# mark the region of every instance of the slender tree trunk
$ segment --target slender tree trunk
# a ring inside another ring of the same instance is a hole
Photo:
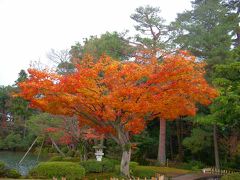
[[[166,161],[166,154],[165,150],[166,146],[165,148],[166,142],[166,120],[164,119],[160,119],[160,123],[159,136],[159,141],[158,156],[157,161],[158,161],[160,165],[165,165]]]
[[[234,159],[234,155],[236,155],[238,148],[238,143],[239,145],[238,140],[238,130],[237,130],[233,128],[231,131],[231,134],[229,138],[229,154],[230,160]]]
[[[181,161],[183,160],[183,154],[182,139],[182,123],[181,119],[180,119],[176,121],[176,125],[177,129],[176,128],[177,134],[178,149],[178,160]]]
[[[171,130],[170,134],[171,132],[170,137],[170,156],[172,160],[173,158],[173,146],[172,133],[173,132],[171,128]]]
[[[217,127],[215,123],[213,126],[213,134],[214,148],[215,163],[215,166],[218,170],[220,167],[219,160],[219,156],[218,151],[219,153],[218,149],[217,136]]]
[[[23,136],[25,139],[27,126],[26,123],[26,118],[25,117],[23,118],[24,124],[24,129]]]
[[[105,139],[103,133],[100,138],[100,145],[103,146],[104,145],[104,141]]]
[[[4,110],[3,109],[1,115],[2,113],[2,121],[1,126],[2,128],[6,128],[6,115]]]
[[[236,42],[236,47],[240,46],[240,28],[239,24],[237,24],[236,37],[237,35]],[[238,4],[237,13],[238,18],[240,14],[240,5]]]

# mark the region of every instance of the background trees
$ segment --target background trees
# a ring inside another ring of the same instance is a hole
[[[27,77],[27,72],[21,71],[18,80],[24,89],[23,97],[27,98],[36,107],[40,107],[40,110],[34,111],[29,107],[29,102],[19,97],[12,97],[11,94],[20,92],[17,85],[0,88],[0,103],[2,132],[0,130],[0,149],[25,149],[37,135],[31,130],[37,127],[49,130],[46,134],[50,135],[60,148],[77,151],[81,149],[82,159],[86,159],[86,149],[90,143],[84,139],[85,135],[83,124],[87,124],[87,128],[94,127],[99,134],[104,133],[106,137],[112,137],[117,142],[107,139],[103,142],[107,147],[106,155],[116,158],[120,157],[118,152],[123,151],[122,171],[128,175],[128,165],[131,153],[132,159],[145,164],[152,164],[156,158],[164,165],[167,157],[172,162],[187,162],[191,165],[191,161],[208,166],[214,164],[214,151],[215,145],[215,154],[216,166],[238,168],[239,160],[240,129],[239,124],[239,63],[240,57],[239,42],[239,3],[233,0],[229,1],[209,0],[197,0],[192,3],[192,9],[179,14],[176,20],[167,26],[160,14],[160,8],[147,6],[138,8],[131,16],[135,26],[137,35],[127,38],[128,33],[107,32],[99,36],[91,36],[85,39],[83,43],[76,43],[68,50],[52,50],[48,56],[55,64],[57,72],[30,70],[31,77]],[[219,90],[220,93],[209,109],[199,104],[209,104],[208,99],[217,96],[203,79],[204,77]],[[65,116],[55,116],[55,124],[51,124],[51,115],[46,116],[40,111],[46,111],[53,114],[60,114]],[[22,140],[22,145],[14,146],[15,142]],[[189,50],[196,58],[185,52],[180,50]],[[203,66],[206,62],[207,74],[204,73]],[[68,143],[63,144],[61,140],[63,137]],[[89,137],[95,137],[90,129]],[[159,117],[163,124],[159,127]],[[52,145],[49,140],[44,145]],[[161,135],[159,139],[159,128],[161,128]],[[192,117],[197,111],[197,117]],[[132,152],[130,146],[135,147]],[[121,144],[118,148],[115,143]],[[74,139],[71,143],[68,139]],[[158,143],[160,144],[158,153]]]
[[[209,104],[213,98],[217,95],[216,91],[210,87],[204,79],[203,64],[195,62],[195,58],[184,53],[177,55],[169,55],[163,62],[159,64],[156,58],[144,59],[138,59],[134,62],[122,62],[114,60],[107,56],[102,56],[96,63],[94,58],[87,56],[76,65],[77,68],[75,72],[68,75],[61,76],[55,73],[33,69],[29,70],[31,77],[23,82],[19,83],[21,90],[20,96],[31,102],[32,107],[54,114],[69,116],[77,115],[79,119],[80,125],[87,125],[112,138],[119,144],[122,150],[121,171],[124,175],[129,176],[129,164],[131,156],[131,143],[130,139],[131,135],[139,133],[144,129],[147,119],[151,119],[159,116],[164,119],[174,119],[180,116],[195,115],[196,111],[195,104],[198,102],[205,105]],[[165,162],[165,156],[161,159]]]

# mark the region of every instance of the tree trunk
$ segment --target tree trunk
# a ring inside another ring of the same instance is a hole
[[[7,120],[5,112],[3,109],[1,114],[0,112],[1,115],[2,113],[2,121],[1,126],[2,128],[6,128],[6,118]]]
[[[238,22],[237,26],[236,35],[237,36],[236,41],[236,47],[240,46],[240,27]],[[240,6],[238,3],[237,13],[237,17],[239,17],[240,13]]]
[[[157,160],[160,165],[165,165],[166,161],[166,154],[165,150],[166,140],[166,120],[164,119],[160,119],[160,123],[159,136],[159,141],[158,156]]]
[[[213,134],[214,148],[215,163],[215,166],[218,170],[220,168],[219,159],[218,149],[217,136],[217,127],[215,123],[213,126]]]
[[[129,178],[130,178],[129,167],[131,156],[131,143],[129,139],[129,133],[124,131],[125,130],[120,127],[117,130],[118,134],[117,141],[120,146],[121,146],[122,150],[122,155],[121,164],[120,168],[121,174]]]
[[[177,134],[178,149],[178,159],[181,163],[183,159],[183,154],[182,139],[182,123],[181,119],[180,119],[176,121],[176,125],[177,129],[176,128]]]
[[[127,149],[124,149],[122,155],[121,163],[121,167],[120,169],[121,173],[125,176],[130,177],[129,168],[130,161],[131,157],[131,148]]]
[[[170,156],[172,160],[173,158],[173,146],[172,133],[173,131],[171,127],[171,131],[170,134],[171,132],[170,137],[170,148],[169,146],[170,150]]]
[[[238,150],[238,143],[239,145],[238,140],[238,130],[237,130],[233,128],[231,130],[231,134],[229,138],[229,154],[230,160],[233,160],[235,155],[236,155],[236,154]]]

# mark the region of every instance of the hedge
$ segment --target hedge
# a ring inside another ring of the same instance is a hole
[[[53,162],[57,161],[68,162],[80,162],[80,158],[76,157],[66,157],[58,156],[54,156],[52,157],[47,161]]]
[[[135,162],[131,161],[133,162],[130,162],[129,166],[130,172],[131,175],[133,171],[139,164],[140,163]],[[115,171],[118,175],[120,172],[120,165],[118,164],[119,165],[115,165]]]
[[[84,177],[85,175],[85,170],[83,167],[76,163],[70,162],[42,162],[36,167],[31,170],[29,174],[31,177],[38,178],[51,178],[56,177],[58,178],[65,177],[68,179],[80,179]]]
[[[4,163],[0,161],[0,177],[16,178],[19,178],[21,175],[18,171],[14,169],[10,169],[6,167],[5,163]]]
[[[114,162],[112,162],[112,161],[108,159],[104,159],[100,162],[101,161],[96,161],[95,159],[91,159],[80,163],[80,165],[82,165],[85,169],[87,173],[92,173],[109,172],[113,172],[114,170],[114,166],[115,168]]]

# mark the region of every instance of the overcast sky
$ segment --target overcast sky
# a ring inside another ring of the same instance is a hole
[[[64,49],[68,49],[76,42],[92,35],[98,35],[108,32],[116,31],[121,32],[128,29],[132,32],[134,23],[129,17],[137,7],[147,5],[158,6],[162,11],[162,17],[169,21],[173,21],[178,13],[191,8],[190,0],[0,0],[0,85],[12,85],[17,78],[21,69],[27,69],[31,61],[39,60],[45,64],[49,63],[46,57],[46,53],[52,48],[57,50]]]

